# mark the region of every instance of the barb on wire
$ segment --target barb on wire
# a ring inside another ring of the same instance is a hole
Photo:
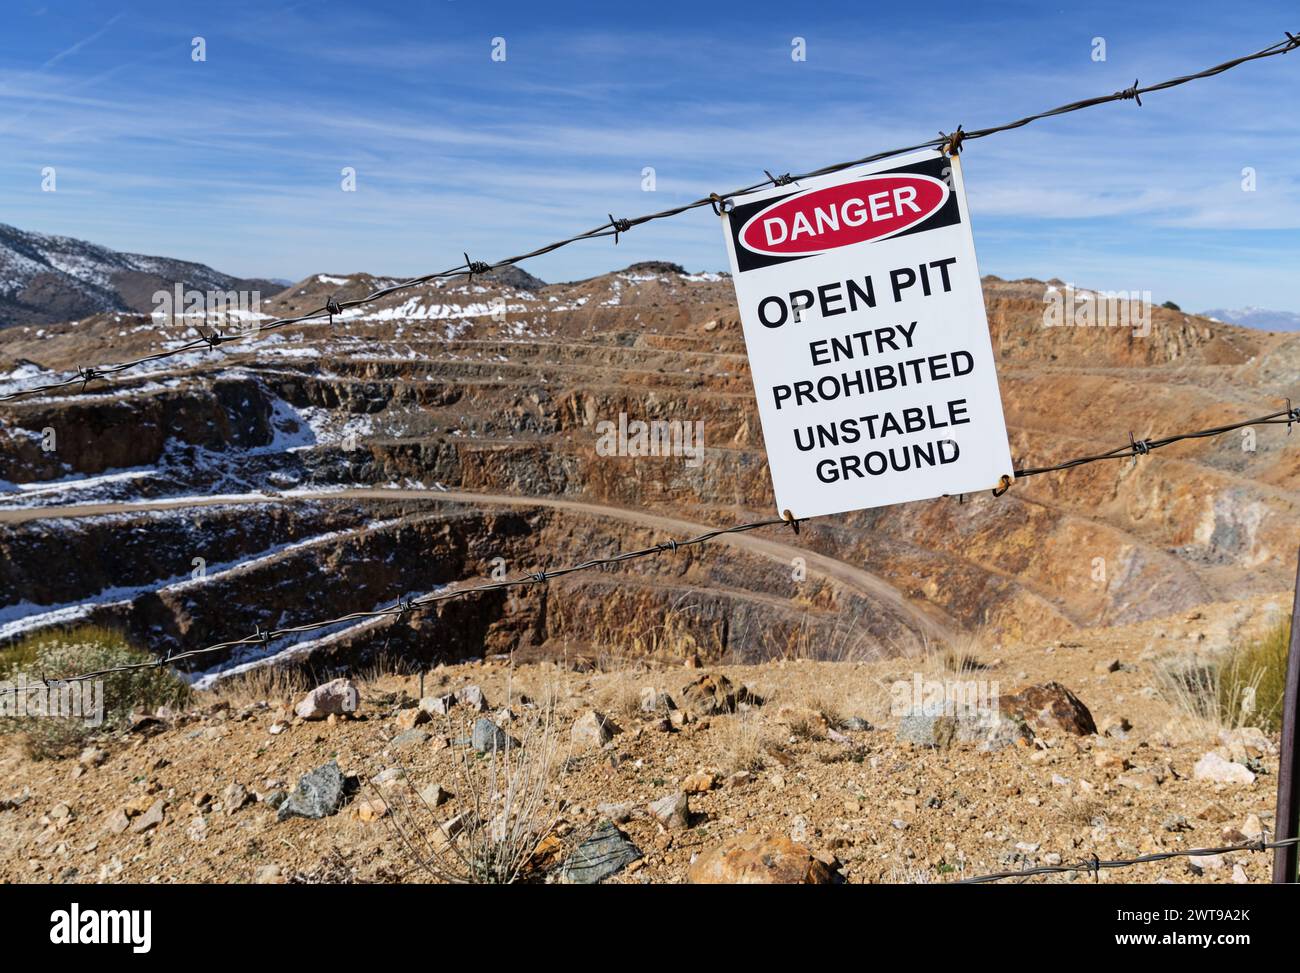
[[[269,321],[261,325],[259,331],[269,331],[300,324],[333,323],[334,316],[349,309],[370,304],[388,295],[442,279],[474,276],[540,256],[581,241],[614,235],[616,243],[624,222],[631,226],[674,217],[709,205],[719,216],[733,208],[735,198],[755,193],[768,187],[838,172],[901,154],[928,148],[958,150],[968,141],[1023,127],[1036,121],[1116,101],[1135,100],[1140,104],[1140,96],[1220,74],[1248,62],[1283,54],[1300,47],[1300,36],[1285,32],[1287,38],[1254,53],[1239,56],[1204,70],[1142,87],[1135,81],[1131,88],[1063,105],[992,127],[968,131],[961,130],[912,145],[878,152],[861,158],[835,163],[798,175],[785,174],[778,179],[766,172],[766,180],[723,194],[713,193],[689,203],[628,220],[611,220],[595,228],[491,264],[470,260],[466,252],[464,264],[455,268],[405,280],[375,290],[361,298],[340,302],[331,297],[327,305],[297,316]],[[201,337],[162,352],[92,370],[98,379],[149,363],[183,354],[209,344]],[[1,395],[0,402],[62,389],[83,380],[81,375]]]
[[[1006,871],[957,880],[949,884],[983,884],[1012,879],[1020,879],[1056,873],[1087,871],[1093,874],[1094,878],[1103,870],[1127,867],[1181,857],[1209,856],[1239,851],[1263,851],[1300,843],[1300,837],[1273,841],[1260,840],[1234,845],[1215,848],[1190,849],[1147,854],[1134,859],[1100,860],[1095,854],[1091,857],[1067,864],[1037,866],[1017,871]]]
[[[447,590],[410,599],[401,599],[394,606],[371,611],[358,611],[334,618],[277,629],[264,629],[258,624],[253,635],[170,655],[167,661],[180,661],[242,646],[255,645],[267,651],[271,642],[288,635],[313,632],[349,621],[390,617],[399,619],[443,601],[484,592],[544,583],[553,578],[666,553],[677,553],[681,548],[702,545],[717,538],[770,526],[789,526],[797,536],[802,519],[785,510],[781,517],[743,523],[723,528],[716,528],[683,540],[670,539],[652,546],[505,579]],[[1131,434],[1129,444],[1101,454],[1080,457],[1048,467],[1015,470],[1015,478],[1067,470],[1093,462],[1141,455],[1174,442],[1209,437],[1255,424],[1280,424],[1300,421],[1300,410],[1292,409],[1288,399],[1288,408],[1265,416],[1213,428],[1148,440],[1134,441]],[[63,678],[65,682],[83,681],[113,673],[153,666],[156,662],[129,664]],[[1012,478],[1005,476],[993,495],[1002,496],[1011,485]],[[0,696],[18,691],[10,687],[0,691]]]

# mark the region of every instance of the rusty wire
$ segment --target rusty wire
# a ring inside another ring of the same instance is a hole
[[[621,235],[642,224],[674,217],[709,205],[718,213],[727,212],[736,197],[749,195],[769,187],[834,173],[912,151],[931,148],[956,152],[968,141],[1025,126],[1035,121],[1116,101],[1135,100],[1140,104],[1140,95],[1218,75],[1247,62],[1283,54],[1300,47],[1300,35],[1286,32],[1286,38],[1256,52],[1237,57],[1201,71],[1145,86],[1134,85],[1113,93],[1080,100],[996,126],[967,131],[961,129],[909,146],[882,151],[857,159],[831,164],[800,175],[772,177],[726,194],[713,193],[689,203],[635,218],[616,218],[610,213],[608,222],[590,230],[490,264],[465,257],[465,262],[451,269],[405,280],[377,289],[360,298],[340,302],[331,295],[324,306],[294,317],[273,320],[259,326],[259,331],[271,331],[297,324],[332,324],[335,315],[371,303],[389,295],[438,280],[472,276],[508,267],[583,240],[612,236],[616,244]],[[81,384],[83,391],[89,383],[148,363],[204,349],[216,350],[222,345],[242,336],[200,332],[200,336],[170,349],[128,361],[94,367],[80,367],[70,378],[0,395],[0,401],[9,401]]]
[[[1177,434],[1159,438],[1135,440],[1130,433],[1130,443],[1099,454],[1078,457],[1048,466],[1016,469],[1013,474],[1017,479],[1070,469],[1098,461],[1133,458],[1148,454],[1155,450],[1181,441],[1218,436],[1228,432],[1257,425],[1272,424],[1285,424],[1289,428],[1294,423],[1300,423],[1300,408],[1293,408],[1289,399],[1285,409],[1256,418],[1187,433]]]
[[[1095,856],[1068,864],[1036,866],[1018,871],[1006,871],[957,880],[949,884],[982,884],[1011,879],[1020,879],[1049,874],[1069,872],[1089,872],[1096,878],[1100,871],[1190,856],[1209,856],[1239,851],[1261,851],[1300,844],[1300,837],[1266,842],[1262,838],[1256,841],[1224,847],[1172,851],[1148,854],[1132,859],[1102,860]]]

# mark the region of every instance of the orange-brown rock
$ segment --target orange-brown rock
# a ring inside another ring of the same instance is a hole
[[[686,708],[691,715],[699,717],[735,712],[740,704],[757,705],[762,701],[745,687],[735,687],[725,675],[706,673],[685,687],[680,694]]]
[[[758,835],[742,834],[703,854],[692,864],[688,872],[688,881],[694,884],[832,884],[834,877],[830,869],[806,848],[781,835]]]
[[[1026,687],[1014,695],[1001,697],[1000,708],[1004,715],[1021,720],[1039,733],[1055,730],[1078,736],[1091,735],[1097,732],[1096,724],[1086,705],[1066,687],[1056,682],[1049,682],[1044,684]]]

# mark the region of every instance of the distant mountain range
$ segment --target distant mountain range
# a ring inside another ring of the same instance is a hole
[[[259,291],[264,299],[283,290],[285,285],[273,280],[236,278],[197,263],[168,258],[124,253],[73,238],[28,232],[0,223],[0,328],[16,325],[42,325],[77,319],[104,312],[148,312],[154,309],[153,294],[160,290],[172,290],[179,282],[186,290]]]
[[[1300,331],[1300,313],[1288,311],[1273,310],[1251,306],[1239,309],[1215,309],[1199,312],[1205,317],[1236,325],[1270,331]]]
[[[172,290],[179,282],[186,290],[259,291],[264,300],[292,285],[283,279],[238,278],[194,262],[122,252],[73,238],[25,231],[0,222],[0,329],[15,325],[43,325],[73,320],[104,312],[148,312],[154,309],[153,296],[158,290]],[[1211,309],[1201,315],[1235,325],[1273,331],[1300,331],[1300,313],[1249,306],[1238,309]],[[494,280],[525,289],[538,289],[546,284],[519,268],[509,267],[487,275]],[[644,267],[661,268],[657,262]],[[679,271],[673,264],[661,266]]]

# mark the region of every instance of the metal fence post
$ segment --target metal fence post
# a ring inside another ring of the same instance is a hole
[[[1300,559],[1298,559],[1296,587],[1292,614],[1281,735],[1276,813],[1274,824],[1275,839],[1284,840],[1297,838],[1297,814],[1300,810],[1300,769],[1296,768],[1300,756],[1300,726],[1297,722],[1297,705],[1300,694]],[[1273,872],[1273,884],[1295,883],[1297,876],[1298,845],[1292,844],[1274,849]]]

